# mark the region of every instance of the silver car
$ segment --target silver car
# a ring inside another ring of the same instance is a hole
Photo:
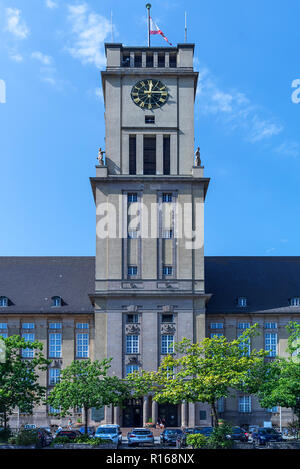
[[[150,429],[144,428],[135,428],[130,433],[129,431],[127,435],[128,441],[128,446],[139,445],[143,445],[148,444],[152,446],[154,445],[154,438],[153,434]]]
[[[117,446],[121,444],[122,442],[122,433],[119,425],[108,424],[99,426],[96,431],[94,438],[102,438],[100,439],[105,440],[109,443],[113,443],[117,445]]]

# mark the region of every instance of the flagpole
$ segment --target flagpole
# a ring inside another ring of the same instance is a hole
[[[148,47],[150,47],[150,11],[151,5],[152,4],[148,3],[147,2],[146,7],[148,11]]]

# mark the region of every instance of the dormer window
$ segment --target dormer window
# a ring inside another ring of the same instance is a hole
[[[0,299],[0,307],[7,307],[8,305],[8,298],[3,296],[1,296]]]
[[[243,297],[238,297],[237,302],[238,307],[246,307],[247,305],[247,298]]]
[[[58,296],[54,296],[53,298],[52,296],[52,306],[55,307],[61,307],[62,305],[62,298]]]
[[[289,302],[290,304],[290,306],[300,306],[300,297],[292,297],[294,298],[290,298]]]

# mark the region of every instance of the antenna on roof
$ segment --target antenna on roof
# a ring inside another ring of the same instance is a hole
[[[114,36],[113,25],[113,13],[111,9],[111,40],[113,44],[114,40]]]
[[[187,41],[187,14],[185,11],[185,44]]]

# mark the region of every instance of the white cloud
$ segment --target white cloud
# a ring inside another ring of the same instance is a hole
[[[46,0],[46,2],[45,2],[47,7],[50,9],[54,9],[58,7],[58,4],[52,0]]]
[[[95,90],[95,94],[96,98],[102,101],[103,101],[104,97],[103,99],[103,92],[101,88],[96,88]]]
[[[90,10],[86,3],[75,5],[68,5],[68,19],[71,25],[71,41],[72,43],[67,49],[72,56],[80,60],[84,64],[92,64],[99,68],[105,66],[105,55],[103,49],[104,42],[111,32],[111,24],[108,19]]]
[[[293,141],[291,142],[285,141],[279,146],[275,149],[275,152],[281,155],[295,158],[299,157],[300,153],[300,147],[298,143]]]
[[[21,54],[17,53],[11,53],[10,56],[11,59],[16,62],[22,62],[23,60],[23,56]]]
[[[50,65],[52,62],[52,57],[49,56],[42,53],[38,51],[36,51],[31,54],[31,58],[35,59],[39,61],[44,65]]]
[[[235,90],[223,90],[217,85],[217,81],[206,67],[202,68],[200,66],[199,81],[197,92],[197,98],[200,112],[205,115],[212,114],[218,119],[231,131],[237,130],[242,131],[244,138],[252,143],[258,142],[279,134],[283,129],[282,124],[266,110],[255,104],[242,92]],[[197,57],[194,62],[199,67],[199,61]]]
[[[12,34],[17,38],[19,39],[23,39],[27,38],[30,32],[28,27],[23,19],[21,19],[21,10],[14,8],[6,8],[6,23],[5,30],[10,32]]]

